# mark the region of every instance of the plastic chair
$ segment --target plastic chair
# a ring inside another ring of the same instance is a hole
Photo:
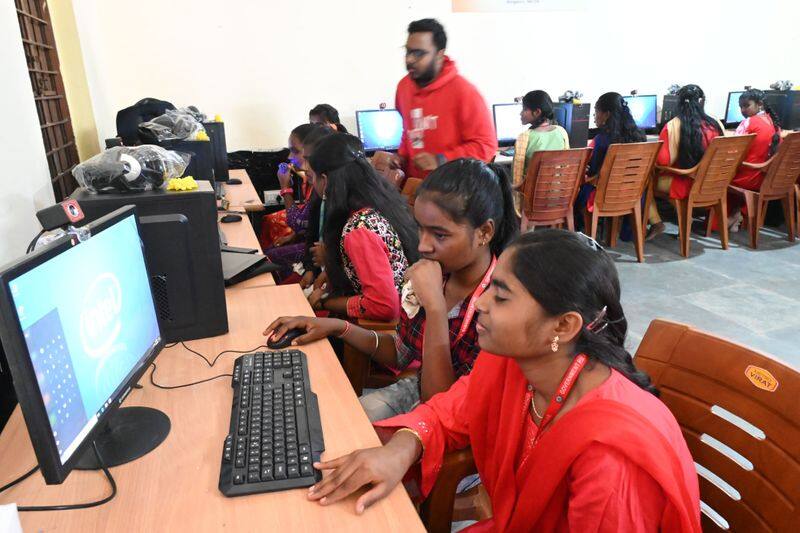
[[[529,162],[522,188],[523,200],[522,205],[521,232],[537,226],[561,226],[565,223],[570,231],[575,231],[573,208],[586,167],[590,151],[584,148],[567,150],[540,151],[535,153]]]
[[[787,227],[787,238],[792,243],[795,238],[795,225],[796,183],[800,176],[800,132],[795,132],[786,136],[775,155],[766,162],[759,164],[743,162],[742,166],[753,169],[757,169],[765,172],[764,179],[758,192],[730,185],[729,190],[744,197],[746,205],[751,248],[757,249],[759,230],[763,226],[767,204],[773,200],[781,200]]]
[[[407,198],[409,205],[413,207],[416,197],[416,192],[417,188],[422,184],[422,180],[418,178],[407,177],[400,193]]]
[[[633,220],[636,253],[638,262],[644,262],[644,241],[642,199],[652,172],[662,141],[654,142],[619,144],[610,145],[597,178],[595,199],[591,219],[590,236],[595,239],[600,217],[612,217],[609,246],[614,248],[619,230],[621,216],[630,215]]]
[[[723,249],[728,250],[727,197],[727,190],[749,148],[752,141],[755,136],[751,134],[742,136],[716,137],[709,144],[701,160],[696,166],[689,169],[656,166],[657,170],[670,174],[690,177],[694,181],[687,199],[669,199],[674,203],[677,214],[679,226],[680,254],[684,257],[689,257],[692,214],[694,208],[705,207],[715,211],[721,234],[721,244]],[[646,212],[655,193],[655,187],[651,186],[647,201]],[[709,223],[707,237],[711,227]]]
[[[800,372],[766,355],[679,323],[655,319],[648,328],[634,360],[637,366],[648,373],[661,392],[661,398],[677,419],[695,462],[700,484],[703,531],[796,531],[800,520],[800,405]]]

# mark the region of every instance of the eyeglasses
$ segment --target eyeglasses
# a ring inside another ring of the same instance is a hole
[[[429,51],[418,49],[406,49],[405,54],[407,59],[410,57],[414,59],[415,61],[420,59],[424,57],[430,53]]]

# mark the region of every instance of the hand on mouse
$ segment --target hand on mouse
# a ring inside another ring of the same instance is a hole
[[[268,339],[272,338],[276,340],[282,338],[288,330],[295,329],[304,329],[305,333],[292,341],[292,345],[301,345],[306,344],[334,335],[341,334],[345,327],[344,320],[325,318],[319,318],[298,316],[296,317],[281,317],[272,322],[264,331],[263,333]]]

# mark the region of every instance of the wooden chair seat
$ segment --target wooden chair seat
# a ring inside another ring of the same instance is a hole
[[[615,247],[622,216],[632,216],[636,253],[638,262],[644,262],[644,247],[643,216],[641,200],[646,190],[662,141],[641,143],[613,144],[609,147],[596,181],[596,191],[591,220],[590,236],[596,238],[600,217],[612,217],[609,245]]]
[[[523,195],[521,225],[521,231],[532,229],[536,226],[561,226],[565,223],[570,231],[575,231],[573,213],[574,203],[578,193],[585,170],[590,151],[584,148],[567,150],[540,151],[535,153],[529,162],[522,188]]]
[[[800,517],[800,372],[769,356],[681,324],[655,319],[650,325],[635,355],[636,366],[648,373],[661,392],[661,400],[668,406],[680,425],[699,473],[703,531],[707,531],[788,532],[797,530]]]
[[[748,150],[755,135],[720,137],[712,139],[698,165],[690,169],[656,166],[656,170],[669,174],[685,176],[693,179],[692,187],[687,199],[669,199],[675,205],[679,228],[680,252],[683,257],[689,257],[690,240],[693,208],[706,208],[715,211],[720,230],[722,248],[728,250],[727,197],[728,188]],[[646,211],[656,194],[654,183],[650,187],[646,204]]]
[[[755,164],[743,162],[741,166],[766,172],[759,191],[752,191],[730,185],[729,190],[734,193],[744,197],[747,211],[750,245],[753,249],[757,249],[760,228],[763,226],[768,202],[775,200],[781,200],[787,227],[787,238],[790,242],[794,241],[795,233],[796,185],[797,180],[800,179],[800,132],[795,132],[785,136],[776,154],[765,163]]]

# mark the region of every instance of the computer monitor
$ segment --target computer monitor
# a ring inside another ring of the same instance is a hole
[[[401,143],[403,128],[402,115],[395,109],[378,110],[356,110],[356,119],[358,135],[362,142],[366,151],[393,151],[398,149]]]
[[[521,123],[521,119],[522,103],[502,103],[500,104],[493,104],[492,109],[495,128],[497,138],[499,146],[510,146],[515,144],[517,138],[528,126]]]
[[[744,91],[736,91],[732,92],[729,92],[727,102],[724,122],[727,127],[736,127],[744,118],[740,110],[739,99]]]
[[[125,414],[117,408],[164,346],[159,328],[134,207],[125,207],[87,226],[92,237],[65,236],[0,271],[0,337],[7,356],[15,388],[32,444],[45,480],[48,484],[61,483],[78,464],[84,451],[91,459],[95,454],[86,447],[94,441],[108,466],[120,464],[142,455],[159,444],[168,433],[169,421],[164,414],[152,409],[143,417],[133,416],[143,408]],[[125,431],[113,431],[115,417],[124,417]],[[161,422],[151,426],[148,417],[153,411]]]
[[[623,98],[627,103],[631,113],[638,127],[646,132],[655,130],[657,123],[657,95],[638,95],[634,96],[624,96]]]

